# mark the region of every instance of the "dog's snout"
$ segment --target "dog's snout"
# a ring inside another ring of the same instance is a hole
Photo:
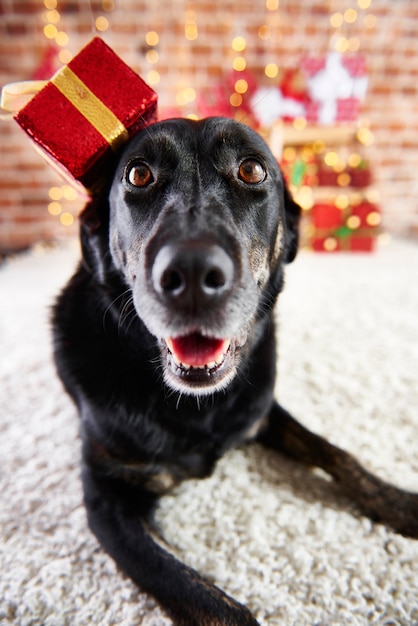
[[[152,270],[152,281],[155,291],[163,298],[180,307],[192,307],[204,305],[209,305],[230,290],[234,281],[234,262],[226,251],[217,244],[194,240],[171,244],[167,244],[161,248],[156,256]]]

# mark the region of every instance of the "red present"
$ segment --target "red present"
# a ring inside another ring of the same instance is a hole
[[[344,99],[337,99],[337,105],[336,122],[349,122],[355,121],[358,117],[360,113],[360,100],[357,98],[348,98]]]
[[[327,229],[332,231],[340,226],[342,222],[342,211],[334,205],[329,203],[322,204],[315,204],[312,210],[313,224],[316,229]]]
[[[313,235],[310,243],[313,250],[319,252],[337,252],[341,251],[354,252],[371,252],[374,248],[377,227],[380,222],[380,214],[378,208],[374,205],[365,201],[353,207],[349,206],[345,209],[340,209],[332,204],[316,204],[312,210]]]
[[[96,37],[66,66],[59,70],[47,84],[14,118],[42,150],[46,157],[73,179],[80,181],[87,189],[93,189],[99,184],[107,165],[125,142],[142,128],[157,120],[157,94],[100,39]]]

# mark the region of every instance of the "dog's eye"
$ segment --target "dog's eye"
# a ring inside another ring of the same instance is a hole
[[[127,177],[128,181],[135,187],[144,187],[150,184],[153,180],[153,176],[149,166],[144,163],[137,163],[128,168]]]
[[[244,182],[248,184],[257,184],[263,181],[266,177],[266,172],[264,168],[258,160],[252,159],[245,159],[241,164],[239,168],[238,177]]]

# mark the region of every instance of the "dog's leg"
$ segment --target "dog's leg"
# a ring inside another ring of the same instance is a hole
[[[331,475],[341,486],[346,493],[358,504],[362,511],[373,520],[385,523],[403,535],[418,538],[418,494],[407,492],[385,482],[369,472],[350,454],[330,443],[321,437],[311,432],[299,423],[276,402],[271,410],[267,427],[258,437],[259,441],[268,447],[275,449],[294,459],[309,465],[321,468]]]
[[[120,568],[144,591],[154,596],[171,617],[177,626],[257,626],[258,624],[247,608],[240,604],[213,585],[204,580],[197,572],[183,564],[162,547],[162,541],[152,530],[151,526],[146,520],[156,499],[154,494],[108,477],[96,477],[89,467],[83,466],[83,484],[89,525],[103,547],[112,557]]]

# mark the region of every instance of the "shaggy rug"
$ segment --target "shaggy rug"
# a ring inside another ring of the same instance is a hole
[[[251,608],[262,626],[403,625],[418,624],[418,541],[409,540],[363,517],[323,473],[308,470],[256,445],[228,453],[209,480],[187,482],[162,500],[157,517],[167,539],[181,558]],[[79,479],[79,447],[76,412],[54,373],[50,346],[49,308],[56,293],[75,267],[78,252],[76,245],[50,251],[36,250],[5,263],[0,271],[0,430],[1,434],[0,531],[0,624],[27,626],[167,625],[171,624],[152,599],[141,593],[115,566],[87,529]],[[287,286],[279,301],[280,360],[277,393],[282,403],[306,425],[357,455],[366,466],[388,480],[418,491],[418,245],[396,241],[372,255],[315,255],[304,252],[287,269]]]

